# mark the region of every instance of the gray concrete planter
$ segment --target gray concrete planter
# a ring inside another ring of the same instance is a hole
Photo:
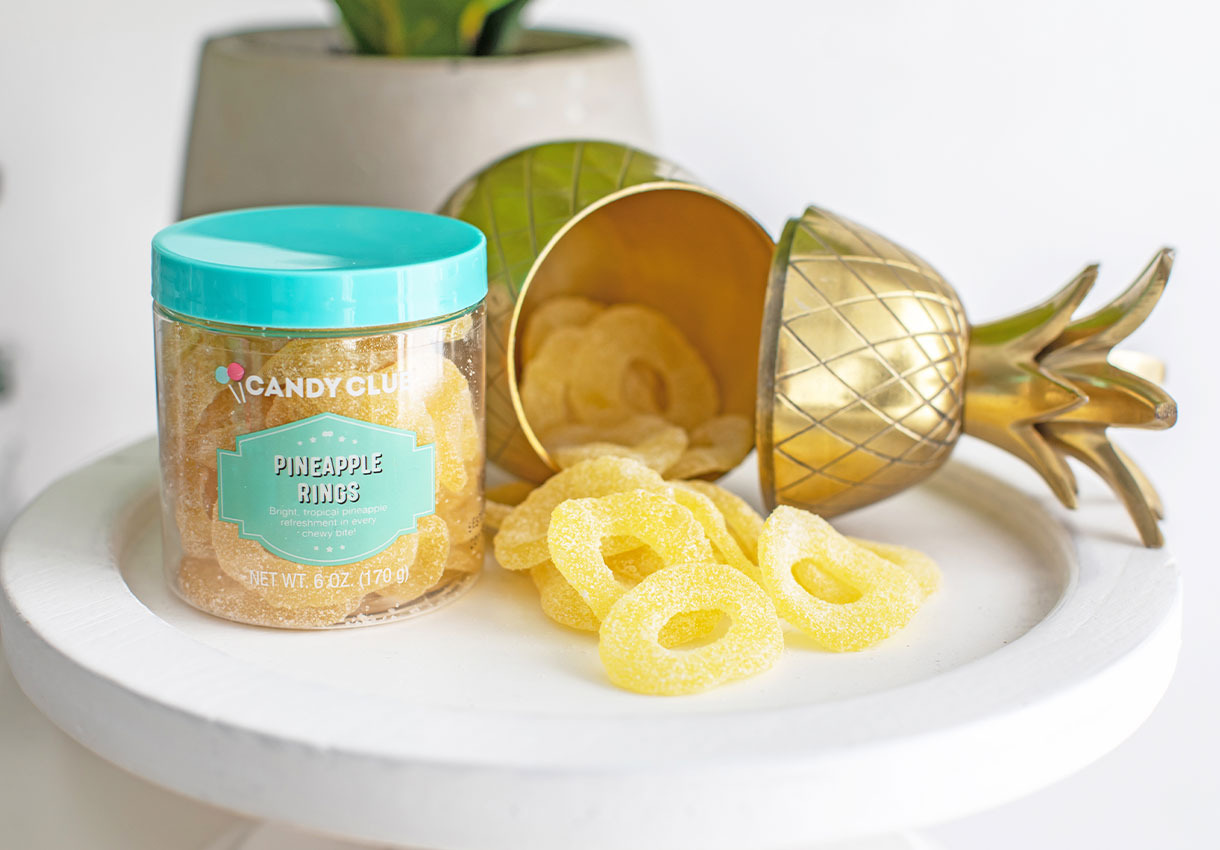
[[[248,206],[288,203],[354,203],[433,210],[463,179],[506,152],[544,140],[597,137],[651,148],[651,129],[637,62],[629,45],[611,38],[546,31],[529,32],[521,52],[510,56],[407,59],[355,55],[345,51],[337,30],[310,28],[252,32],[213,38],[204,47],[183,183],[183,216]]]

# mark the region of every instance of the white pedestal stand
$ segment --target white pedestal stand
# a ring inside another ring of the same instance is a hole
[[[0,565],[0,624],[13,673],[31,700],[70,736],[138,776],[205,802],[293,828],[262,826],[228,839],[233,850],[333,850],[336,837],[368,845],[452,850],[679,850],[773,850],[849,842],[963,816],[1042,788],[1096,759],[1129,735],[1152,709],[1171,677],[1179,635],[1179,578],[1168,553],[1139,548],[1113,500],[1093,499],[1067,522],[1005,481],[1028,481],[1020,468],[982,452],[1004,480],[955,461],[927,485],[847,518],[841,525],[852,533],[911,544],[933,554],[945,570],[944,585],[906,630],[872,651],[843,655],[820,652],[792,633],[784,658],[769,674],[695,697],[658,699],[618,691],[603,679],[592,637],[563,630],[541,615],[530,582],[491,566],[478,586],[458,604],[404,623],[335,632],[284,632],[232,625],[193,611],[168,593],[160,572],[155,449],[147,442],[112,456],[52,486],[15,524]],[[752,468],[742,468],[728,485],[752,495]],[[911,839],[886,839],[863,847],[912,847]]]

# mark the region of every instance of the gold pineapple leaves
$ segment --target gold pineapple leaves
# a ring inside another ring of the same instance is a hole
[[[1078,459],[1102,477],[1124,502],[1146,546],[1161,546],[1163,539],[1157,523],[1163,512],[1159,497],[1142,471],[1108,440],[1108,427],[1170,428],[1176,420],[1176,404],[1164,390],[1151,381],[1109,363],[1109,351],[1143,322],[1163,293],[1173,262],[1173,251],[1162,248],[1127,291],[1096,312],[1073,323],[1047,349],[1041,361],[1082,389],[1088,398],[1085,404],[1038,426],[1053,447]]]
[[[1097,266],[1090,266],[1051,299],[1028,312],[972,329],[967,382],[965,430],[1030,462],[1066,506],[1075,507],[1076,484],[1065,458],[1071,455],[1099,474],[1124,502],[1145,545],[1156,547],[1164,542],[1156,522],[1162,514],[1161,502],[1144,473],[1108,439],[1109,427],[1168,428],[1176,421],[1176,404],[1156,383],[1112,364],[1109,352],[1147,318],[1165,288],[1173,260],[1173,251],[1162,249],[1127,290],[1096,312],[1075,320],[1070,318],[1096,279]]]

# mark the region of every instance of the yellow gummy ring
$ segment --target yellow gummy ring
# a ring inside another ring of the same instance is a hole
[[[574,327],[561,327],[551,333],[533,358],[524,364],[519,389],[522,409],[535,433],[543,433],[555,427],[572,422],[572,416],[569,410],[569,386],[573,373],[575,351],[585,343],[585,330]]]
[[[380,595],[405,603],[414,600],[441,580],[450,556],[450,537],[446,523],[439,516],[433,515],[419,519],[417,533],[413,536],[418,538],[418,550],[413,562],[409,566],[407,578],[404,582],[393,584],[379,590]],[[378,566],[379,555],[362,562],[362,566]]]
[[[581,596],[600,620],[625,590],[606,561],[601,548],[604,538],[627,535],[652,548],[665,563],[713,560],[711,547],[700,526],[689,510],[659,493],[646,490],[634,490],[596,498],[570,499],[554,508],[547,534],[547,543],[551,562]]]
[[[928,556],[914,549],[896,544],[882,543],[849,537],[850,541],[896,565],[912,576],[919,583],[924,599],[937,590],[940,580],[940,572],[935,562]],[[828,602],[851,602],[860,597],[859,592],[820,569],[812,561],[803,561],[794,568],[794,573],[799,583],[813,595]]]
[[[694,428],[689,434],[689,445],[677,460],[665,471],[666,477],[676,479],[687,479],[709,474],[726,472],[738,466],[753,448],[754,440],[753,426],[746,417],[731,414],[712,418]]]
[[[757,564],[758,558],[758,541],[764,525],[764,520],[752,506],[739,496],[718,485],[706,481],[693,480],[682,482],[684,488],[700,493],[705,496],[720,510],[729,532],[737,543],[744,554],[752,563]]]
[[[631,458],[659,472],[671,467],[681,456],[687,444],[686,432],[678,426],[666,425],[647,436],[625,445],[619,442],[597,441],[551,449],[552,457],[561,469],[568,468],[588,459],[605,456],[614,456]]]
[[[536,309],[527,323],[522,340],[522,359],[527,363],[534,358],[547,338],[557,329],[570,326],[580,327],[585,325],[606,308],[604,304],[582,296],[559,296],[549,299]]]
[[[724,515],[711,499],[695,488],[687,486],[685,482],[673,482],[672,491],[675,500],[689,510],[700,524],[719,561],[735,568],[756,582],[760,580],[758,567],[744,552],[738,542],[729,531]]]
[[[458,492],[466,486],[468,465],[477,463],[482,453],[482,432],[475,415],[470,387],[465,377],[454,363],[444,358],[434,358],[440,363],[439,376],[434,365],[427,370],[431,374],[416,376],[416,370],[412,368],[412,377],[420,383],[427,381],[432,387],[426,395],[425,406],[435,428],[437,451],[437,475],[439,483],[448,490]]]
[[[562,625],[578,630],[593,632],[599,629],[599,621],[587,604],[552,564],[548,560],[530,569],[530,575],[539,593],[542,610],[549,618]]]
[[[853,537],[852,542],[897,565],[913,577],[919,584],[925,598],[935,592],[940,584],[941,572],[934,560],[922,552],[902,545],[872,541]]]
[[[914,615],[924,595],[918,583],[907,572],[840,535],[821,517],[789,506],[779,506],[766,521],[759,543],[759,569],[763,587],[773,600],[780,615],[830,651],[852,651],[869,647],[905,626]],[[836,602],[816,597],[816,588],[805,588],[793,572],[805,560],[857,594],[851,601]]]
[[[770,669],[783,651],[783,633],[773,604],[754,582],[730,566],[708,562],[674,564],[650,575],[621,597],[604,618],[600,630],[599,653],[610,680],[622,688],[645,694],[676,695],[693,693]],[[710,611],[724,613],[732,622],[724,635],[704,646],[681,650],[666,649],[658,637],[665,625],[680,613]]]
[[[665,484],[660,474],[633,460],[615,457],[603,457],[580,463],[555,475],[534,490],[504,520],[494,539],[495,558],[504,568],[515,570],[526,570],[551,558],[547,546],[547,532],[553,510],[562,502],[569,499],[595,497],[641,488],[657,487]],[[626,547],[635,548],[639,543]]]
[[[539,592],[542,611],[553,621],[576,630],[597,632],[601,623],[586,602],[549,561],[530,569],[531,578]],[[692,611],[675,615],[661,630],[658,640],[665,647],[675,647],[706,636],[716,628],[721,615],[719,611]],[[639,580],[618,571],[623,563],[620,556],[611,556],[605,559],[615,573],[635,582]],[[653,554],[649,565],[655,564],[658,569],[665,565]],[[651,554],[651,550],[643,549],[629,554],[634,555],[641,551]]]
[[[633,364],[642,363],[657,373],[663,385],[664,406],[661,413],[668,420],[690,430],[714,416],[719,408],[719,393],[714,379],[704,360],[674,325],[657,310],[637,304],[619,304],[607,309],[582,329],[583,339],[578,349],[569,348],[566,354],[572,365],[569,374],[569,401],[578,421],[586,422],[618,422],[634,411],[623,394],[625,378]]]

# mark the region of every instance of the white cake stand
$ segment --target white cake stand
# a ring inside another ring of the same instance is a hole
[[[897,832],[975,812],[1046,786],[1096,759],[1130,734],[1152,710],[1171,677],[1179,640],[1179,577],[1168,553],[1139,548],[1118,506],[1109,497],[1091,499],[1069,520],[1007,482],[1030,480],[1023,469],[982,448],[962,446],[1004,477],[994,477],[955,459],[928,484],[843,520],[848,532],[914,545],[938,558],[945,583],[906,630],[873,650],[843,656],[819,651],[794,633],[776,670],[693,698],[651,698],[616,690],[602,675],[593,637],[564,630],[541,615],[530,581],[493,566],[463,600],[421,618],[372,628],[322,632],[277,631],[230,624],[192,610],[168,593],[161,574],[156,502],[156,451],[151,441],[113,455],[53,485],[17,522],[5,546],[0,574],[0,624],[13,673],[34,703],[76,740],[131,772],[199,800],[276,824],[225,839],[228,848],[321,850],[352,841],[456,850],[727,850],[807,847]],[[750,465],[729,477],[728,486],[753,497],[755,471]],[[889,838],[876,846],[913,846]]]

